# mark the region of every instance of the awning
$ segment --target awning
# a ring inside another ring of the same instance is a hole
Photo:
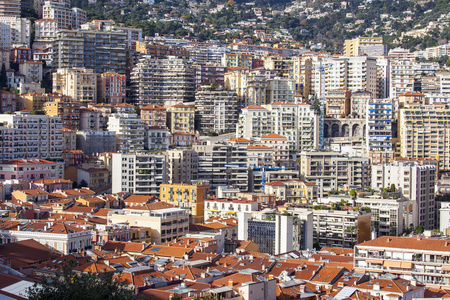
[[[227,214],[236,214],[236,212],[232,211],[227,211]]]
[[[407,269],[411,269],[412,267],[412,263],[410,262],[402,262],[401,264],[401,268]]]
[[[446,271],[450,271],[450,265],[446,264],[442,265],[442,266],[441,270]]]
[[[367,259],[366,261],[367,263],[378,264],[383,264],[384,261],[380,259]]]
[[[218,210],[209,210],[212,212],[221,212]]]
[[[397,261],[384,261],[384,264],[382,265],[389,267],[401,268],[401,263],[403,262]]]

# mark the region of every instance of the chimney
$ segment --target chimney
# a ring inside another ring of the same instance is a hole
[[[380,285],[377,281],[373,286],[373,290],[376,291],[380,291]]]
[[[234,280],[229,280],[228,282],[228,286],[231,287],[233,287],[234,282],[232,281]]]
[[[410,282],[412,286],[417,286],[417,280],[414,278],[412,278]]]
[[[274,278],[274,277],[271,273],[268,278],[270,279],[268,280],[273,280]]]

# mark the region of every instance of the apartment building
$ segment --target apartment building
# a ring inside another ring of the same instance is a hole
[[[370,196],[368,197],[358,197],[355,201],[355,205],[365,208],[370,208],[371,216],[371,226],[372,232],[375,232],[377,237],[382,236],[400,236],[408,229],[412,227],[416,203],[415,201],[403,197],[399,198],[390,197],[388,198],[383,198],[379,196]]]
[[[2,91],[4,90],[0,91],[0,111],[1,113],[5,113],[7,112],[12,113],[16,111],[18,107],[20,107],[19,95],[8,91]]]
[[[165,207],[158,204],[160,203],[151,203],[144,207],[131,208],[127,208],[117,211],[117,213],[109,213],[107,217],[108,224],[119,224],[123,223],[132,224],[135,226],[146,227],[151,228],[151,243],[159,245],[186,235],[188,233],[189,219],[189,213],[187,210],[173,207]]]
[[[236,127],[236,133],[237,137],[249,139],[258,138],[273,133],[286,137],[292,148],[289,150],[303,150],[314,149],[318,146],[319,129],[318,124],[319,120],[313,109],[310,105],[304,103],[300,104],[296,104],[288,102],[275,102],[268,105],[263,106],[251,106],[244,108],[239,116],[238,123]]]
[[[144,138],[145,133],[144,129],[144,125],[141,119],[135,114],[113,114],[109,116],[108,125],[108,131],[116,132],[116,148],[118,152],[125,153],[129,153],[139,151],[144,149]]]
[[[390,89],[390,62],[389,58],[383,57],[378,57],[376,62],[377,68],[377,94],[373,96],[378,99],[383,99],[388,98],[391,96],[389,95]]]
[[[114,31],[121,32],[126,34],[126,41],[128,49],[132,49],[138,42],[142,41],[142,29],[138,28],[130,27],[117,26],[117,25],[110,24],[105,26],[104,27],[104,31]]]
[[[4,114],[0,115],[0,134],[2,137],[2,146],[0,149],[0,160],[27,159],[38,158],[57,161],[62,159],[62,123],[60,118],[55,116],[39,115],[33,115],[23,112],[17,112],[13,114]]]
[[[15,47],[20,46],[24,46],[28,47],[30,45],[31,29],[31,21],[25,18],[21,18],[17,16],[0,15],[0,49],[10,50]]]
[[[291,203],[303,203],[308,204],[310,200],[317,199],[318,195],[318,186],[315,184],[307,181],[296,179],[278,180],[269,182],[265,184],[264,189],[264,193],[268,194],[272,194],[276,195],[278,201],[285,201]]]
[[[195,105],[175,104],[177,105],[170,106],[167,110],[167,126],[172,134],[179,131],[190,133],[194,133],[195,113]]]
[[[126,80],[125,76],[117,73],[111,72],[105,72],[97,76],[97,98],[99,102],[106,103],[114,106],[125,102],[126,92]]]
[[[42,7],[42,15],[43,19],[52,19],[58,22],[58,29],[64,29],[73,28],[75,29],[80,28],[81,24],[86,23],[87,19],[86,11],[76,7],[70,9],[70,3],[62,1],[46,1]]]
[[[76,140],[77,131],[66,128],[63,128],[62,131],[63,147],[63,151],[67,150],[68,151],[76,150],[77,149]]]
[[[117,149],[116,134],[115,132],[103,131],[89,131],[78,131],[76,134],[76,141],[77,149],[81,150],[84,154],[89,155],[95,155],[98,153],[106,153],[116,152]]]
[[[450,129],[448,126],[450,119],[450,110],[443,104],[437,104],[430,105],[410,104],[399,110],[398,132],[400,143],[400,157],[412,157],[429,159],[438,157],[439,161],[439,167],[440,171],[450,170]]]
[[[166,127],[156,126],[152,126],[150,127],[146,127],[145,143],[148,149],[150,150],[161,151],[165,151],[169,149],[170,141],[170,136],[169,131]]]
[[[155,44],[151,42],[145,41],[144,42],[138,41],[136,44],[136,51],[144,55],[150,55],[156,58],[164,58],[168,56],[173,56],[185,58],[189,58],[189,51],[182,47],[175,46],[171,45],[167,45]]]
[[[327,95],[325,99],[326,100],[325,105],[326,103],[325,111],[327,117],[337,118],[349,115],[351,110],[351,104],[350,100],[351,96],[351,92],[347,90],[343,89],[337,89],[328,91]]]
[[[362,211],[344,210],[340,211],[336,210],[313,210],[313,234],[314,244],[318,244],[319,248],[326,247],[351,248],[360,243],[367,241],[371,239],[371,212]],[[303,212],[308,209],[300,209],[298,208],[293,211],[294,214]]]
[[[33,60],[32,49],[25,47],[19,46],[21,47],[14,47],[11,51],[11,63],[24,63],[24,62]],[[25,77],[24,75],[19,73],[15,73],[15,76],[20,76],[18,75]]]
[[[383,39],[380,37],[357,37],[357,38],[345,40],[344,45],[344,56],[362,56],[366,54],[370,56],[379,56],[387,54],[387,47],[383,45]]]
[[[148,106],[141,107],[140,114],[141,119],[144,123],[145,124],[149,126],[158,126],[165,127],[167,126],[166,121],[166,110],[163,106],[157,105],[146,105]]]
[[[424,93],[418,92],[409,91],[402,94],[398,95],[398,104],[399,108],[403,108],[405,105],[414,104],[429,104],[431,103],[426,103],[426,98]]]
[[[97,92],[96,75],[92,69],[80,68],[58,68],[56,72],[52,74],[53,78],[53,92],[58,93],[72,97],[73,100],[86,104],[92,102],[97,103]]]
[[[152,104],[168,107],[180,103],[194,101],[194,93],[195,89],[194,78],[194,70],[188,60],[172,56],[160,59],[149,56],[145,56],[135,65],[131,74],[131,97],[133,102],[137,103],[141,106]]]
[[[21,1],[19,0],[4,0],[0,1],[0,15],[3,16],[20,16],[21,12]]]
[[[378,189],[394,185],[398,191],[402,193],[405,198],[415,201],[417,209],[414,213],[413,226],[421,225],[426,229],[434,229],[435,223],[435,203],[434,199],[435,189],[436,167],[431,165],[421,165],[415,162],[402,161],[398,161],[393,164],[387,165],[372,165],[372,189]]]
[[[253,200],[232,198],[221,198],[211,197],[206,199],[204,203],[204,220],[208,220],[212,217],[225,218],[236,218],[238,213],[243,212],[251,213],[253,211],[258,211],[259,205],[257,201]]]
[[[101,74],[107,72],[122,74],[126,74],[126,34],[121,32],[111,32],[84,30],[60,30],[57,33],[53,46],[53,66],[57,68],[81,68],[92,69],[94,73]]]
[[[277,167],[286,168],[292,167],[291,164],[293,161],[291,158],[291,152],[292,146],[285,136],[283,136],[276,134],[272,133],[261,137],[260,141],[261,145],[247,145],[247,154],[250,161],[255,162],[257,166],[262,165],[273,165]]]
[[[107,114],[103,113],[102,111],[90,108],[80,108],[79,113],[80,111],[80,130],[93,131],[106,131],[108,127],[108,118]]]
[[[170,149],[165,152],[167,164],[167,175],[169,184],[180,183],[188,183],[198,178],[198,157],[197,152],[189,149]]]
[[[337,152],[328,152],[313,151],[309,152],[301,152],[300,157],[300,175],[310,182],[314,182],[319,186],[319,190],[328,191],[341,188],[345,186],[350,187],[364,188],[370,185],[369,166],[369,159],[364,157],[352,157],[346,154],[342,154]]]
[[[374,97],[377,93],[377,62],[376,58],[365,56],[361,56],[359,57],[336,57],[323,59],[321,58],[313,61],[313,68],[312,77],[313,89],[317,95],[321,96],[321,91],[320,91],[322,79],[325,80],[323,83],[326,92],[337,89],[345,89],[353,92],[361,90],[365,90],[371,93]],[[324,73],[322,78],[321,70],[323,67]]]
[[[368,100],[367,104],[366,119],[366,146],[368,151],[390,151],[393,149],[392,142],[393,131],[392,125],[394,118],[394,110],[393,101],[390,99],[374,99],[372,100]]]
[[[252,62],[253,56],[249,54],[239,53],[225,53],[222,58],[222,62],[221,65],[228,68],[233,68],[240,67],[248,70],[252,69]]]
[[[351,94],[350,103],[350,111],[353,116],[361,118],[365,116],[366,115],[367,103],[373,98],[371,93],[367,91],[356,91]]]
[[[234,145],[213,144],[209,145],[194,145],[193,150],[198,154],[198,180],[210,181],[211,191],[215,191],[218,186],[235,186],[242,191],[247,191],[249,188],[249,168],[247,153],[247,145],[238,144]]]
[[[148,195],[159,197],[159,186],[167,182],[166,160],[164,155],[137,153],[139,154],[131,154],[113,153],[112,158],[112,193],[123,192],[130,192],[135,194]]]
[[[200,88],[202,85],[215,84],[220,86],[224,86],[224,79],[225,67],[221,66],[209,65],[193,65],[195,72],[195,83],[196,89]],[[192,54],[191,59],[192,61]]]
[[[195,224],[198,223],[203,223],[204,219],[204,204],[210,193],[210,186],[208,181],[191,181],[191,183],[185,183],[163,184],[160,185],[160,191],[159,200],[172,204],[180,208],[185,209],[190,212],[191,223]]]
[[[60,172],[60,164],[55,162],[37,158],[38,159],[16,159],[4,161],[0,164],[1,175],[0,173],[0,180],[16,180],[14,179],[32,181],[44,179],[52,179],[59,178]]]
[[[355,271],[369,274],[377,277],[382,273],[387,273],[395,275],[401,278],[418,282],[425,285],[446,287],[450,287],[450,263],[448,259],[450,255],[450,245],[448,240],[418,237],[400,237],[390,236],[388,237],[381,237],[356,245],[355,249],[354,260]]]
[[[413,66],[413,60],[391,60],[390,65],[390,77],[389,81],[390,85],[389,97],[394,98],[398,97],[401,94],[414,90],[414,78],[415,72]]]
[[[56,34],[59,29],[57,21],[52,19],[40,19],[35,21],[35,39],[33,45],[32,44],[33,49],[41,48],[45,49],[53,46],[54,39],[56,38]]]
[[[38,221],[2,221],[0,223],[1,243],[4,244],[31,239],[33,239],[38,242],[66,255],[81,250],[86,250],[92,248],[92,238],[91,231],[83,229],[65,223]]]
[[[302,237],[301,232],[301,227],[302,223],[299,219],[289,215],[281,215],[271,211],[267,213],[261,212],[255,212],[251,213],[243,212],[238,212],[238,239],[252,241],[257,244],[261,253],[266,253],[271,255],[275,255],[296,250],[300,250],[300,245]]]
[[[25,83],[35,82],[38,83],[42,81],[43,75],[43,63],[40,61],[25,61],[25,62],[19,64],[19,72],[24,75],[25,75]]]
[[[72,101],[71,97],[60,94],[54,93],[45,93],[41,94],[37,93],[28,93],[26,94],[22,94],[20,98],[21,102],[20,107],[25,110],[31,111],[35,110],[44,110],[45,103],[49,102],[58,101],[58,100],[63,102]]]
[[[45,102],[43,109],[47,115],[60,117],[63,127],[69,129],[75,130],[79,130],[80,126],[80,103],[65,99],[58,98],[51,102]]]
[[[203,85],[196,93],[195,98],[195,123],[198,130],[203,133],[214,132],[219,133],[230,132],[234,131],[237,121],[237,111],[238,101],[237,96],[233,91],[219,90],[214,90]]]

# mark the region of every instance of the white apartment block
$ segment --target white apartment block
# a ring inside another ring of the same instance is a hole
[[[237,120],[237,114],[238,100],[235,92],[223,90],[217,90],[217,91],[202,87],[202,89],[196,92],[195,99],[196,123],[198,127],[198,130],[204,133],[213,132],[221,133],[222,132],[230,132],[234,131]]]
[[[194,99],[194,92],[195,86],[194,82],[195,72],[188,60],[172,56],[162,59],[153,58],[150,56],[143,56],[134,67],[131,76],[131,84],[132,98],[134,102],[142,106],[153,104],[159,105],[167,107],[180,103],[187,102],[192,102]]]
[[[368,103],[370,99],[374,99],[371,93],[367,91],[358,91],[351,94],[351,103],[350,108],[351,114],[357,117],[361,118],[365,116],[366,115],[367,103]]]
[[[245,199],[241,199],[219,198],[213,198],[204,200],[204,220],[207,220],[212,217],[227,218],[233,217],[237,217],[237,214],[241,212],[251,213],[253,211],[258,211],[258,203],[259,202]]]
[[[40,48],[44,49],[53,46],[53,42],[56,36],[56,34],[59,29],[57,21],[52,19],[41,19],[35,21],[35,40],[32,46],[33,49]]]
[[[13,114],[4,114],[0,115],[0,132],[2,143],[0,160],[5,160],[35,158],[39,158],[51,160],[61,160],[63,157],[62,150],[63,146],[62,129],[62,122],[60,118],[56,116],[40,115],[31,115],[27,113],[15,113]]]
[[[416,210],[416,202],[402,197],[397,199],[391,198],[384,199],[379,196],[374,196],[370,197],[359,197],[355,200],[355,204],[358,206],[370,208],[371,214],[371,223],[372,232],[375,232],[377,237],[380,236],[399,236],[413,224],[413,215]]]
[[[159,185],[167,182],[167,177],[166,159],[164,155],[148,154],[128,154],[114,153],[112,157],[112,193],[123,192],[130,192],[135,194],[148,195],[159,197],[160,192]]]
[[[132,47],[137,41],[141,42],[142,40],[142,29],[138,28],[128,27],[124,27],[113,25],[108,25],[106,26],[105,27],[105,31],[117,31],[125,33],[127,37],[126,40],[128,47]]]
[[[137,114],[128,114],[122,113],[124,114],[113,114],[109,116],[108,125],[108,131],[116,132],[117,147],[117,151],[123,153],[129,153],[139,151],[144,149],[144,144],[145,134],[144,125],[142,121]]]
[[[377,165],[372,165],[372,179],[371,184],[373,189],[377,189],[391,187],[391,185],[395,185],[397,191],[401,192],[405,198],[415,201],[417,209],[414,211],[413,222],[413,226],[421,225],[426,229],[434,229],[435,223],[435,203],[434,199],[435,189],[436,167],[429,165],[421,165],[415,162],[402,162],[398,161],[393,164]]]
[[[87,21],[86,12],[81,9],[76,7],[72,8],[65,2],[50,1],[46,1],[42,8],[43,14],[42,13],[43,19],[52,19],[58,22],[58,29],[66,29],[70,27],[74,29],[78,28]]]
[[[274,133],[286,137],[288,142],[292,144],[292,150],[296,150],[300,149],[305,150],[315,149],[318,144],[318,124],[319,122],[318,117],[311,106],[303,103],[299,104],[278,101],[264,106],[251,106],[244,108],[239,116],[238,123],[236,127],[236,133],[237,137],[249,139],[260,138],[271,133]]]
[[[91,102],[96,103],[97,101],[97,82],[96,75],[92,69],[80,68],[63,68],[57,70],[53,75],[53,93],[59,93],[64,95],[71,96],[74,101],[78,101],[86,104]]]
[[[435,75],[439,78],[440,86],[440,93],[443,94],[449,95],[450,93],[450,73],[448,72],[441,72]]]
[[[249,213],[241,212],[238,215],[238,240],[250,240],[258,244],[260,252],[275,255],[295,250],[300,250],[301,236],[301,221],[291,216],[287,216],[274,213],[270,215],[260,212]]]
[[[319,194],[322,187],[323,191],[328,191],[345,187],[356,188],[367,187],[370,185],[369,166],[369,158],[363,157],[353,157],[337,152],[330,152],[312,151],[310,152],[301,152],[300,157],[300,175],[307,180],[314,183],[319,186]]]
[[[25,62],[20,64],[19,67],[19,72],[24,75],[25,75],[25,83],[31,83],[33,82],[38,83],[42,81],[43,75],[43,63],[40,61],[27,61]]]
[[[297,88],[296,83],[294,79],[290,79],[284,78],[277,77],[266,80],[266,103],[271,103],[279,101],[287,102],[291,102],[295,101],[293,96],[296,94]]]
[[[150,126],[152,127],[145,128],[146,132],[145,137],[145,143],[146,147],[150,150],[159,151],[165,151],[169,149],[170,142],[170,138],[169,131],[167,128],[159,126]]]
[[[391,98],[397,98],[401,94],[408,92],[413,91],[414,85],[414,78],[415,72],[413,66],[413,61],[405,60],[390,60],[390,72],[389,85],[390,83],[389,96]]]
[[[0,243],[3,244],[32,239],[54,250],[59,251],[66,255],[79,250],[91,249],[92,236],[90,230],[86,230],[72,226],[67,224],[51,222],[17,221],[4,221],[0,223]]]
[[[339,57],[315,60],[313,63],[313,89],[320,98],[321,79],[321,65],[324,69],[324,83],[325,93],[332,90],[340,89],[344,89],[352,91],[365,90],[371,93],[375,97],[377,93],[377,63],[375,58],[364,56],[360,57]]]
[[[160,244],[170,241],[179,237],[184,236],[188,233],[189,219],[189,211],[185,209],[175,208],[160,208],[152,209],[152,204],[149,204],[149,208],[127,208],[109,213],[107,219],[109,224],[117,224],[126,223],[134,226],[147,227],[151,228],[151,243]]]
[[[360,244],[355,247],[354,262],[355,272],[364,273],[378,277],[383,273],[389,273],[408,280],[431,286],[439,286],[442,288],[446,288],[450,287],[450,243],[445,239],[440,239],[417,237],[391,237],[380,237]]]
[[[10,50],[17,46],[22,46],[29,47],[30,43],[31,24],[30,20],[23,18],[12,16],[0,16],[0,49]]]
[[[165,152],[167,163],[167,179],[169,184],[180,183],[189,183],[193,180],[197,180],[198,174],[198,157],[197,152],[192,150],[186,149],[172,149]]]
[[[390,60],[387,58],[377,58],[377,93],[374,98],[383,99],[388,98],[390,97],[389,93],[390,89]]]
[[[392,122],[394,118],[393,109],[393,101],[390,99],[373,99],[367,101],[366,122],[366,146],[368,151],[392,151]]]

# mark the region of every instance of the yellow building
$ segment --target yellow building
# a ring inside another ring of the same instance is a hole
[[[59,116],[63,124],[63,127],[68,129],[75,130],[79,130],[80,124],[80,103],[73,101],[69,98],[57,98],[50,102],[45,102],[43,109],[47,115],[55,116]]]
[[[363,54],[361,48],[365,48],[373,46],[382,46],[383,44],[383,39],[380,37],[358,37],[353,39],[347,40],[345,40],[344,47],[344,56],[359,56]]]
[[[204,217],[204,202],[207,198],[209,194],[210,188],[209,182],[201,181],[192,181],[191,184],[178,183],[172,184],[160,184],[160,200],[177,206],[181,208],[190,209],[191,223],[203,223]]]
[[[195,111],[195,107],[192,105],[177,104],[170,107],[167,111],[167,119],[168,127],[171,132],[172,133],[180,131],[183,132],[194,133]]]
[[[73,98],[70,97],[55,93],[44,94],[34,93],[29,93],[21,95],[21,108],[24,110],[30,110],[28,111],[36,110],[40,110],[44,109],[44,103],[54,101],[58,99],[62,101],[69,101]]]
[[[241,67],[249,70],[252,69],[252,64],[253,56],[249,54],[233,53],[226,53],[222,58],[222,65],[225,67],[230,68]]]
[[[404,108],[400,109],[399,114],[398,129],[400,144],[400,156],[402,157],[434,159],[435,158],[439,159],[439,167],[440,171],[446,171],[450,170],[450,109],[443,104],[424,105],[417,103],[405,104]]]
[[[317,199],[318,193],[318,186],[310,182],[302,180],[296,179],[292,179],[288,180],[282,180],[270,182],[265,184],[265,194],[275,194],[278,200],[282,201],[286,201],[290,203],[308,203],[308,200]]]

